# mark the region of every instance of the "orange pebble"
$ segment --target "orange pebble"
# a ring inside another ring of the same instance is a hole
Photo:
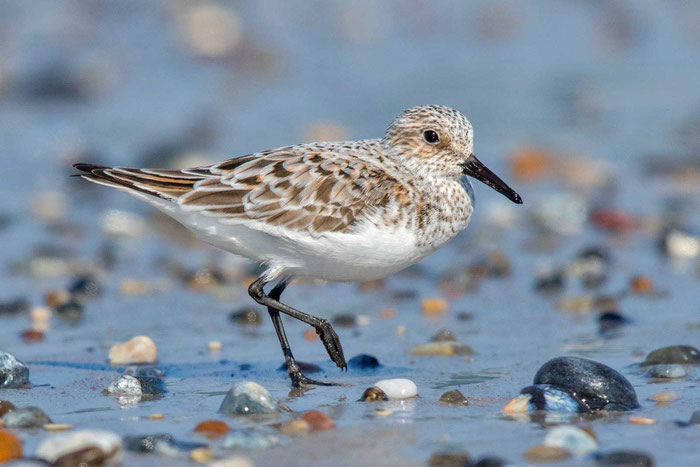
[[[229,431],[229,426],[225,423],[221,421],[217,420],[207,420],[202,422],[201,422],[195,427],[194,431],[203,435],[209,438],[217,438],[222,436]]]
[[[397,310],[394,308],[383,308],[379,313],[379,318],[382,319],[388,319],[395,318],[397,315]]]
[[[634,276],[630,281],[630,287],[634,293],[639,294],[647,294],[653,291],[654,287],[653,281],[650,277],[646,276]]]
[[[332,419],[327,416],[321,412],[316,410],[311,410],[301,418],[309,424],[312,430],[326,430],[334,428],[335,424]]]
[[[511,171],[514,177],[521,181],[530,182],[549,176],[553,170],[553,157],[550,151],[541,148],[525,147],[521,147],[516,150],[509,156],[509,160]]]
[[[441,298],[428,298],[423,300],[422,305],[422,313],[427,316],[436,316],[442,314],[448,310],[448,305],[447,301]]]
[[[304,339],[308,341],[312,341],[317,340],[318,336],[314,329],[309,329],[304,332]]]
[[[22,449],[21,442],[17,436],[5,430],[0,430],[0,462],[1,462],[22,457]]]
[[[32,329],[28,329],[30,330],[27,330],[22,333],[22,337],[26,342],[39,341],[43,340],[45,334],[41,331],[36,330]]]
[[[656,420],[651,418],[643,417],[638,417],[632,416],[628,419],[629,423],[641,425],[650,425],[656,423]]]

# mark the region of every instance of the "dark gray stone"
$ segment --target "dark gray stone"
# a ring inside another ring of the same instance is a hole
[[[631,410],[639,407],[636,393],[630,382],[616,370],[595,361],[577,357],[558,357],[547,362],[538,370],[533,381],[536,385],[545,384],[560,388],[576,398],[580,399],[591,411],[600,410],[612,410],[616,411]]]
[[[648,354],[644,362],[642,362],[642,366],[661,364],[700,364],[700,350],[692,346],[684,345],[674,345],[656,349]]]
[[[5,414],[2,419],[6,428],[40,428],[53,421],[38,407],[31,406],[27,407],[17,408],[14,410]]]
[[[4,351],[0,350],[0,389],[5,388],[7,389],[27,387],[30,385],[29,378],[29,371],[25,364],[17,359],[12,355]]]

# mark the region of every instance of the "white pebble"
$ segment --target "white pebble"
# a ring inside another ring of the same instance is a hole
[[[84,450],[88,448],[95,447],[104,453],[107,458],[102,465],[109,466],[116,466],[121,465],[122,455],[122,447],[121,438],[114,433],[104,430],[81,430],[74,432],[52,436],[42,442],[37,449],[36,456],[50,463],[54,463],[60,458],[68,454]]]
[[[109,355],[109,360],[112,365],[118,365],[134,363],[152,363],[156,361],[157,357],[157,353],[156,346],[152,339],[146,336],[135,336],[127,342],[116,344],[110,348]]]
[[[404,399],[414,397],[418,394],[417,385],[409,379],[398,378],[394,379],[380,380],[373,385],[380,389],[391,399]]]
[[[595,439],[588,433],[581,429],[571,425],[562,425],[551,429],[547,434],[543,444],[547,446],[563,448],[568,450],[576,456],[584,456],[598,449],[598,445]]]

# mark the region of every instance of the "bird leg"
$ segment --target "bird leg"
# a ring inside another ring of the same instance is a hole
[[[254,282],[249,288],[249,294],[257,302],[267,307],[272,320],[282,348],[288,373],[295,388],[308,384],[327,385],[333,385],[333,383],[325,383],[312,380],[301,373],[291,351],[279,312],[284,313],[314,327],[319,335],[331,359],[339,368],[347,370],[347,365],[345,361],[341,344],[337,335],[327,320],[304,313],[278,301],[287,284],[284,280],[275,286],[268,296],[264,291],[265,280],[261,277]]]

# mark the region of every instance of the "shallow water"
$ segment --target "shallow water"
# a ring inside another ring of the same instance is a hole
[[[86,303],[83,323],[73,327],[54,319],[42,342],[25,343],[20,334],[30,326],[27,316],[0,317],[0,347],[29,364],[32,389],[0,391],[0,399],[43,408],[54,421],[80,428],[106,428],[122,435],[167,432],[182,440],[198,440],[191,431],[202,420],[215,418],[223,396],[235,380],[256,380],[295,412],[318,408],[336,421],[336,430],[290,439],[269,426],[294,417],[291,413],[266,423],[223,417],[231,427],[253,426],[280,438],[277,448],[243,452],[259,466],[283,462],[293,465],[423,464],[435,452],[466,451],[474,458],[493,453],[514,464],[525,463],[522,453],[542,441],[547,430],[539,423],[505,418],[499,410],[527,384],[544,362],[558,355],[579,355],[613,366],[633,383],[642,406],[634,415],[657,419],[655,425],[632,425],[626,414],[579,422],[595,431],[602,451],[638,450],[651,454],[659,465],[692,465],[697,456],[700,428],[675,426],[700,407],[699,368],[678,381],[655,383],[635,366],[651,349],[674,344],[700,345],[698,260],[671,261],[659,254],[649,221],[668,211],[666,200],[674,196],[685,204],[684,225],[700,229],[697,176],[689,182],[648,176],[642,163],[653,155],[666,163],[698,156],[700,9],[695,3],[587,2],[488,2],[320,3],[255,2],[223,4],[239,18],[246,51],[211,60],[191,55],[176,17],[185,7],[163,2],[64,2],[0,4],[0,51],[7,59],[0,68],[0,156],[7,175],[0,187],[0,212],[10,217],[0,236],[4,248],[0,302],[22,295],[39,307],[46,291],[69,284],[72,270],[48,277],[14,272],[11,263],[26,263],[38,245],[56,245],[70,258],[92,265],[107,236],[99,227],[100,216],[110,208],[134,212],[147,223],[144,236],[115,240],[118,261],[114,269],[102,275],[103,295]],[[324,372],[309,376],[340,382],[345,386],[290,392],[274,330],[266,318],[257,328],[230,323],[228,312],[251,304],[242,281],[252,272],[245,262],[223,258],[214,248],[178,241],[172,225],[153,221],[154,212],[125,195],[69,178],[71,161],[84,160],[118,165],[145,164],[159,146],[161,164],[211,160],[311,139],[313,122],[337,123],[346,138],[377,137],[400,110],[423,102],[443,104],[462,110],[476,127],[476,154],[520,192],[526,205],[513,208],[513,227],[497,228],[490,221],[491,212],[509,208],[508,202],[482,185],[475,186],[478,202],[470,228],[424,262],[370,290],[351,284],[293,284],[284,301],[324,318],[347,312],[363,317],[355,328],[336,327],[348,358],[362,352],[377,356],[384,366],[376,370],[340,372],[328,359],[320,342],[304,339],[305,325],[285,321],[296,358],[319,364]],[[626,236],[607,234],[586,222],[576,234],[559,236],[553,249],[529,247],[539,236],[527,214],[545,201],[576,192],[589,204],[612,208],[641,217],[646,222]],[[122,372],[105,364],[110,344],[143,334],[155,340],[169,393],[160,399],[122,407],[101,391]],[[508,172],[507,155],[528,144],[605,163],[604,172],[615,178],[612,189],[574,189],[556,179],[527,184]],[[535,269],[570,262],[584,246],[604,245],[613,255],[607,282],[590,293],[571,277],[562,295],[544,296],[533,291]],[[619,293],[638,274],[648,275],[665,294],[658,298],[631,296],[620,300],[620,311],[634,322],[612,335],[599,334],[596,313],[563,313],[554,304],[562,298]],[[70,70],[79,65],[97,68],[96,91],[83,98],[37,96],[28,86],[38,70],[56,63]],[[444,282],[493,250],[505,252],[512,270],[506,277],[485,279],[470,293],[446,294]],[[169,272],[162,258],[195,269],[215,262],[241,276],[214,293],[189,290]],[[420,395],[415,401],[370,404],[355,402],[367,386],[388,377],[412,378]],[[476,351],[473,357],[412,357],[410,347],[427,342],[439,329],[448,329]],[[31,214],[40,192],[61,192],[68,211],[52,224]],[[119,289],[124,279],[166,281],[167,291],[125,296]],[[468,407],[445,407],[436,403],[442,393],[457,386],[472,402]],[[422,299],[448,298],[449,312],[437,318],[420,313]],[[127,453],[127,465],[188,462]],[[25,454],[32,454],[47,432],[22,431]],[[647,397],[662,391],[675,391],[679,400],[659,408]],[[398,300],[393,292],[415,290],[415,298]],[[208,352],[207,342],[222,341],[221,353]],[[396,317],[381,318],[384,308],[396,308]],[[211,441],[217,456],[232,455]],[[472,320],[458,320],[460,311],[473,313]],[[163,421],[145,418],[155,412],[165,415]]]

